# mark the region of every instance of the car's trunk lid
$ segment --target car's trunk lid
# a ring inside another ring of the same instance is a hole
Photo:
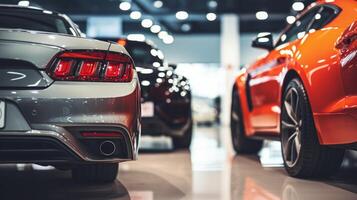
[[[45,71],[46,68],[53,58],[60,52],[66,50],[75,50],[79,49],[86,50],[108,50],[109,47],[109,43],[88,39],[56,34],[44,33],[22,30],[10,30],[0,29],[0,88],[6,89],[17,88],[35,88],[46,87],[51,84],[52,80],[47,75]]]

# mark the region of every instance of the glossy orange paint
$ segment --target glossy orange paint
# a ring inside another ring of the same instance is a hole
[[[280,129],[280,111],[282,94],[284,85],[289,78],[291,74],[298,76],[301,80],[307,92],[319,138],[321,144],[345,144],[357,142],[357,43],[357,1],[353,0],[328,1],[319,1],[308,7],[301,16],[323,5],[331,4],[340,8],[339,15],[319,30],[310,29],[295,40],[277,46],[265,56],[259,59],[249,67],[240,72],[235,82],[241,102],[243,118],[247,136],[264,135],[279,135]],[[249,87],[252,109],[250,111],[246,87]],[[283,32],[289,29],[289,26]]]

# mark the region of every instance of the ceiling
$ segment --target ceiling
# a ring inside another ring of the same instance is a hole
[[[260,32],[264,31],[277,32],[281,30],[286,24],[286,16],[297,14],[292,9],[293,0],[161,0],[163,4],[161,8],[157,8],[153,5],[155,0],[125,0],[131,2],[131,10],[137,10],[141,12],[145,18],[151,18],[155,23],[160,25],[169,32],[175,34],[219,33],[220,29],[220,17],[224,14],[238,14],[240,18],[240,32]],[[150,30],[142,28],[139,20],[134,20],[129,17],[130,11],[123,11],[119,9],[119,5],[123,0],[30,0],[31,5],[38,6],[49,10],[53,10],[67,14],[85,31],[86,27],[86,18],[90,16],[117,16],[123,18],[123,30],[125,34],[130,33],[150,33]],[[183,9],[189,13],[189,18],[181,21],[176,19],[175,13]],[[269,14],[269,19],[260,21],[256,19],[255,12],[264,10]],[[217,14],[217,19],[213,21],[208,21],[205,15],[209,12],[213,12]],[[17,4],[19,0],[0,0],[0,3],[7,4]],[[313,0],[299,0],[306,5],[310,4]]]

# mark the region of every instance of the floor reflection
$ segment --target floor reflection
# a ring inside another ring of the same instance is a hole
[[[235,156],[231,146],[229,128],[214,127],[203,127],[195,128],[193,141],[190,151],[173,151],[171,141],[167,138],[146,138],[143,142],[144,148],[141,152],[138,161],[120,164],[120,171],[118,180],[114,184],[100,185],[81,185],[72,181],[69,172],[55,170],[50,167],[41,167],[34,165],[6,165],[0,166],[0,199],[57,199],[148,200],[270,200],[345,199],[343,200],[357,199],[357,177],[356,173],[357,165],[356,153],[349,153],[340,173],[330,179],[320,180],[301,180],[288,177],[282,167],[280,144],[276,142],[266,142],[263,149],[258,156]]]
[[[50,169],[44,169],[40,167],[31,165],[20,165],[20,167],[15,165],[6,165],[1,167],[0,172],[0,199],[34,199],[38,200],[67,199],[71,199],[110,200],[118,199],[119,200],[129,200],[130,198],[129,194],[125,187],[118,181],[112,184],[98,185],[87,184],[89,185],[78,184],[72,181],[70,172],[60,171],[49,168]]]

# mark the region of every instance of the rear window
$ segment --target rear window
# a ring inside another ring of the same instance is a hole
[[[323,6],[321,11],[314,16],[314,21],[311,27],[309,28],[312,29],[317,30],[322,28],[323,27],[336,17],[337,13],[338,15],[339,10],[337,7],[327,6]]]
[[[129,41],[125,46],[126,49],[132,57],[137,65],[146,65],[142,67],[149,66],[153,66],[155,62],[156,63],[160,63],[159,64],[161,67],[163,65],[163,61],[160,57],[159,55],[161,51],[143,42]]]
[[[11,29],[23,29],[28,30],[48,32],[66,34],[75,35],[75,33],[71,27],[65,19],[57,15],[48,14],[44,13],[38,13],[41,11],[33,12],[22,12],[19,10],[15,10],[17,11],[12,10],[11,12],[7,11],[0,10],[0,28]]]

